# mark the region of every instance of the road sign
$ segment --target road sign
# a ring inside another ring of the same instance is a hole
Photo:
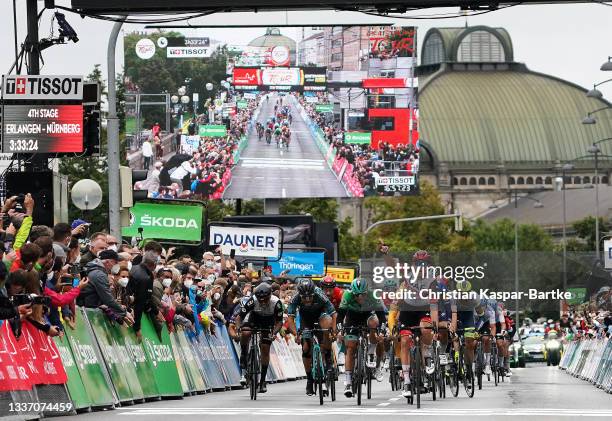
[[[199,125],[199,136],[204,137],[223,137],[227,135],[227,129],[225,125]]]
[[[345,143],[350,144],[371,144],[371,132],[345,132]]]

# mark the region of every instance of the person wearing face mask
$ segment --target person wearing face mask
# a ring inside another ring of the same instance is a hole
[[[127,286],[129,281],[129,268],[125,261],[120,264],[119,271],[112,276],[113,281],[111,285],[111,290],[114,298],[122,307],[126,308],[126,311],[130,312],[133,302],[133,298],[129,294],[127,290]]]
[[[113,296],[109,281],[109,275],[113,267],[119,262],[120,258],[117,253],[111,250],[102,250],[97,258],[85,265],[85,269],[89,282],[82,290],[77,300],[78,305],[90,308],[97,308],[103,305],[112,312],[116,320],[121,321],[126,320],[128,324],[132,321],[127,317],[127,311]]]
[[[162,299],[166,288],[169,288],[172,282],[172,273],[170,269],[166,268],[162,268],[157,271],[156,276],[153,282],[152,297],[151,296],[152,306],[159,310],[159,314],[156,316],[162,324],[165,320],[163,315],[163,311]]]
[[[149,315],[161,341],[161,332],[162,326],[159,320],[159,309],[153,302],[153,289],[154,271],[160,259],[160,255],[152,250],[144,252],[141,263],[133,266],[130,272],[130,276],[128,286],[129,291],[134,295],[134,330],[139,341],[142,341],[141,324],[141,320],[144,313]]]
[[[118,243],[117,238],[111,235],[106,235],[106,237],[107,249],[112,250],[116,252],[118,252]]]

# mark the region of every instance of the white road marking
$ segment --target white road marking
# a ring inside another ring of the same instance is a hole
[[[403,396],[402,397],[390,398],[389,401],[396,401],[400,400]]]
[[[390,402],[385,402],[381,403],[376,406],[381,407],[387,406],[391,404]]]

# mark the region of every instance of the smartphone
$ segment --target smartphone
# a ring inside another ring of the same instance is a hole
[[[236,258],[235,257],[236,252],[235,249],[232,248],[230,252],[230,258],[232,259]]]

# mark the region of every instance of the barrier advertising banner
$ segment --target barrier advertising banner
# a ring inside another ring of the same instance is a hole
[[[290,270],[290,275],[305,276],[313,276],[325,274],[324,253],[322,252],[311,252],[289,251],[284,251],[279,261],[269,263],[272,268],[272,273],[277,276],[281,274],[282,271]]]
[[[280,233],[278,228],[264,226],[255,228],[251,227],[216,225],[210,224],[209,245],[216,245],[220,246],[224,254],[229,255],[232,249],[236,250],[236,256],[243,257],[254,257],[277,258],[279,254],[279,243]]]
[[[160,239],[201,242],[202,236],[202,212],[203,208],[201,205],[185,204],[175,204],[155,203],[137,202],[130,210],[130,226],[122,228],[122,235],[130,237],[139,235],[138,228],[142,228],[142,235],[144,239]]]
[[[75,319],[75,329],[66,328],[65,334],[71,349],[73,357],[82,381],[92,407],[105,407],[114,405],[115,399],[110,385],[106,379],[105,368],[101,359],[101,354],[94,339],[89,330],[83,309],[78,308],[77,315]]]
[[[7,321],[0,321],[0,392],[16,390],[29,390],[33,387],[30,379],[26,373],[25,364],[20,353],[18,351],[17,341],[9,324]]]
[[[153,374],[159,395],[166,397],[172,396],[177,397],[182,396],[183,393],[175,359],[167,329],[162,329],[161,342],[149,317],[143,317],[141,325],[142,343],[149,365],[149,369]]]
[[[68,380],[66,385],[71,399],[74,405],[75,409],[82,409],[90,407],[90,399],[83,383],[68,340],[66,336],[53,338],[63,363],[64,368],[66,372]]]
[[[200,125],[199,128],[198,133],[200,137],[223,137],[227,135],[227,127],[224,125]]]

